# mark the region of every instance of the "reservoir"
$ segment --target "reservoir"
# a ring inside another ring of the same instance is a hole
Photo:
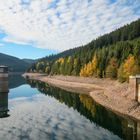
[[[0,116],[0,140],[63,140],[140,140],[140,123],[132,119],[127,117],[123,117],[103,107],[98,104],[91,98],[87,95],[74,93],[69,92],[59,88],[54,87],[46,83],[27,79],[25,79],[19,75],[10,75],[9,78],[9,92],[4,95],[0,92],[0,103],[4,103],[0,110],[2,110],[4,105],[8,109],[7,114],[4,118]]]

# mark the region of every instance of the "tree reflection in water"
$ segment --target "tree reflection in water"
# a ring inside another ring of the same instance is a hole
[[[96,103],[92,98],[87,95],[82,94],[72,93],[56,87],[51,86],[48,84],[43,82],[32,80],[27,79],[27,83],[31,85],[32,88],[36,88],[43,94],[53,97],[59,101],[59,102],[64,103],[70,108],[71,107],[75,110],[77,110],[80,114],[84,116],[92,122],[90,123],[94,123],[106,129],[107,129],[113,133],[126,140],[139,140],[140,138],[140,123],[128,118],[119,116],[111,111]]]

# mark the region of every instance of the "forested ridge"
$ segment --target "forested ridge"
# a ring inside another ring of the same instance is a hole
[[[24,72],[30,65],[30,64],[21,59],[8,55],[1,53],[0,54],[0,65],[5,65],[9,67],[9,72]]]
[[[124,26],[110,33],[104,35],[94,40],[87,44],[87,45],[72,49],[63,52],[56,55],[49,56],[44,58],[40,59],[30,67],[27,71],[30,72],[41,72],[53,75],[59,74],[68,75],[85,76],[85,77],[89,76],[93,76],[102,78],[106,78],[106,77],[114,79],[119,79],[119,81],[123,82],[127,80],[128,80],[129,75],[133,75],[138,74],[140,73],[140,19],[136,20],[138,21],[135,21],[130,24]]]

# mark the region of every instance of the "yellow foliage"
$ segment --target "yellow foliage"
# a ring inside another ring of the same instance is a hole
[[[118,76],[119,80],[123,82],[124,81],[128,80],[128,77],[131,75],[135,75],[139,73],[139,65],[138,65],[136,60],[135,59],[133,55],[129,55],[128,57],[120,67],[118,72]]]
[[[129,55],[127,59],[125,61],[123,66],[124,72],[125,73],[128,75],[130,75],[132,73],[135,63],[135,61],[134,56],[130,55]]]
[[[45,69],[45,73],[48,73],[49,72],[49,68],[48,65]]]
[[[90,97],[86,95],[79,95],[80,99],[80,100],[83,104],[85,108],[86,108],[91,112],[92,116],[95,116],[96,114],[96,109],[95,104],[91,97]]]
[[[64,58],[60,58],[55,62],[58,63],[63,64],[64,62]]]
[[[84,77],[90,76],[94,75],[93,74],[96,70],[97,63],[97,59],[95,55],[92,60],[93,61],[91,61],[87,64],[86,64],[81,68],[80,72],[80,76],[86,76]]]
[[[68,63],[70,63],[71,59],[71,56],[69,56],[67,62]]]
[[[125,61],[123,67],[123,72],[127,75],[125,76],[134,75],[137,73],[138,73],[139,69],[139,67],[136,63],[136,61],[134,57],[135,56],[130,55],[129,56]]]

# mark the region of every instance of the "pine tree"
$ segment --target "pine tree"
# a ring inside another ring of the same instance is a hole
[[[115,58],[111,58],[109,64],[106,69],[106,77],[111,78],[112,79],[117,78],[117,59]]]

